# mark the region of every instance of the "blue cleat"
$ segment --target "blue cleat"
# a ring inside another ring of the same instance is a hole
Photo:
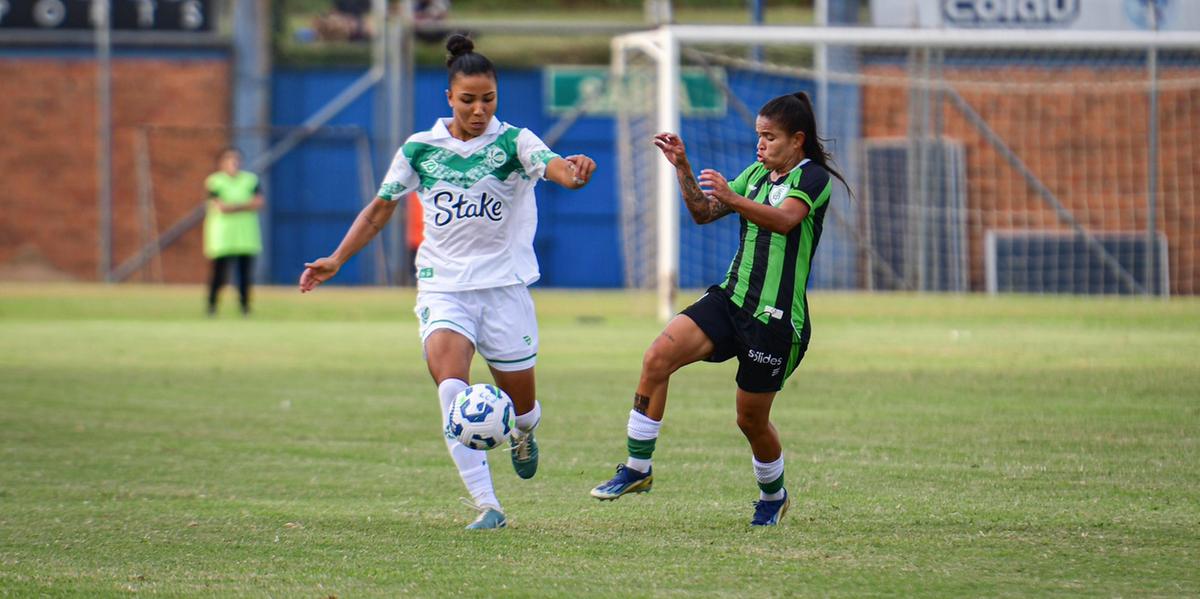
[[[538,446],[532,430],[511,441],[511,459],[514,469],[519,477],[523,479],[530,479],[535,475],[538,467]]]
[[[472,506],[479,511],[479,515],[476,520],[466,527],[467,530],[501,529],[507,527],[507,521],[505,515],[497,509],[490,507],[478,507]]]
[[[753,526],[776,526],[785,514],[790,504],[790,499],[785,488],[783,499],[771,501],[765,500],[759,500],[755,502],[755,512],[751,524]]]
[[[644,474],[629,468],[624,464],[616,466],[616,472],[613,478],[599,485],[590,491],[590,495],[600,500],[614,500],[627,493],[643,493],[651,490],[653,481],[652,468]]]

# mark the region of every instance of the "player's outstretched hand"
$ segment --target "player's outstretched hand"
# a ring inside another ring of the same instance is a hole
[[[580,188],[586,185],[589,181],[596,168],[596,161],[585,155],[579,154],[566,157],[565,159],[571,167],[573,174],[573,182],[576,189]]]
[[[334,276],[340,268],[340,264],[331,258],[325,257],[305,264],[305,269],[300,277],[299,288],[301,293],[307,293]]]
[[[698,180],[699,185],[706,196],[715,198],[723,203],[728,203],[733,194],[727,180],[722,173],[713,169],[703,169]]]
[[[688,164],[685,147],[682,140],[677,134],[666,132],[655,135],[653,143],[659,148],[671,164],[677,168]]]

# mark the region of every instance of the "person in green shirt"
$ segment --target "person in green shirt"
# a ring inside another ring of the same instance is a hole
[[[669,378],[682,367],[698,361],[722,362],[736,357],[739,363],[735,380],[736,422],[751,447],[753,469],[760,493],[750,525],[776,526],[790,506],[784,483],[784,459],[780,436],[769,418],[774,399],[805,355],[812,332],[806,292],[813,257],[820,239],[835,177],[845,183],[819,138],[810,97],[802,91],[773,98],[760,109],[755,122],[756,160],[732,181],[716,170],[704,169],[697,180],[688,159],[683,140],[676,133],[657,134],[653,141],[674,168],[686,207],[696,224],[705,224],[736,213],[739,219],[740,242],[724,281],[709,288],[707,293],[673,319],[646,352],[627,427],[628,461],[617,466],[615,476],[592,489],[591,496],[601,500],[614,500],[626,494],[650,491],[653,482],[652,458],[666,406]]]
[[[218,170],[207,177],[205,183],[209,198],[204,227],[204,253],[212,262],[207,309],[210,316],[216,313],[218,296],[227,279],[230,262],[237,264],[241,311],[245,316],[250,310],[250,288],[252,284],[254,259],[261,251],[261,235],[258,211],[262,209],[264,202],[258,177],[253,173],[241,170],[242,157],[238,149],[226,148],[219,153],[217,159]]]

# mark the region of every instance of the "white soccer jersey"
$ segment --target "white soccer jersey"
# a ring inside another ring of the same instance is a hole
[[[483,135],[465,142],[453,137],[446,126],[451,119],[439,119],[430,130],[412,135],[397,152],[377,196],[385,200],[397,200],[413,189],[419,192],[423,210],[424,239],[417,254],[415,263],[419,290],[454,291],[491,288],[517,284],[531,285],[540,275],[532,244],[537,223],[534,187],[555,155],[533,132],[504,123],[493,117]]]

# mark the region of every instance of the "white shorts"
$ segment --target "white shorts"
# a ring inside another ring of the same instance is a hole
[[[419,322],[419,332],[423,345],[430,334],[439,329],[449,329],[464,335],[475,345],[476,350],[492,368],[502,371],[519,371],[534,367],[538,348],[538,330],[534,305],[528,289],[523,283],[497,288],[463,291],[418,291],[414,310]]]

